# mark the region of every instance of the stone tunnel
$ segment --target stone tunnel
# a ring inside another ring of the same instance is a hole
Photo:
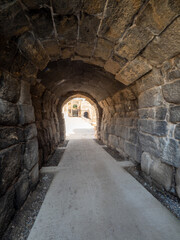
[[[61,0],[1,0],[0,7],[0,235],[4,232],[16,210],[21,207],[29,194],[35,187],[38,181],[40,169],[57,147],[59,143],[65,139],[65,126],[62,111],[62,106],[66,101],[74,96],[83,96],[88,98],[96,108],[98,125],[97,130],[97,137],[110,147],[117,150],[122,157],[131,161],[140,166],[142,172],[147,180],[173,194],[180,197],[180,32],[180,0],[174,0]]]

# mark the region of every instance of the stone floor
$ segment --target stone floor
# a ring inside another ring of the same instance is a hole
[[[93,135],[93,128],[80,119],[73,119],[78,125],[77,129],[71,130],[70,139],[61,161],[58,167],[54,167],[55,177],[51,184],[37,218],[29,236],[28,240],[59,240],[122,240],[179,240],[180,236],[180,222],[138,182],[127,172],[124,170],[124,166],[128,165],[128,162],[117,162],[98,144],[92,139]],[[45,167],[42,171],[49,171]],[[69,120],[72,127],[72,119]]]

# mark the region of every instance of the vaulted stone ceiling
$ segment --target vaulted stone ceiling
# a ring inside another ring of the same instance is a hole
[[[14,74],[23,75],[23,71],[30,72],[31,76],[39,70],[41,71],[38,76],[44,84],[52,91],[61,96],[65,94],[69,91],[85,91],[95,97],[99,100],[113,94],[123,87],[129,85],[148,72],[152,70],[153,66],[157,66],[166,60],[176,55],[179,51],[180,43],[178,39],[180,38],[180,20],[178,17],[180,13],[180,1],[176,0],[98,0],[12,0],[2,0],[0,6],[1,15],[0,13],[1,68],[9,70]]]

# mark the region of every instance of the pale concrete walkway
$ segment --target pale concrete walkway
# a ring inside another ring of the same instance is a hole
[[[180,240],[180,222],[164,207],[142,186],[129,174],[124,170],[121,163],[116,161],[99,145],[93,139],[87,139],[87,134],[84,139],[74,139],[70,140],[68,145],[49,190],[29,236],[28,240]]]

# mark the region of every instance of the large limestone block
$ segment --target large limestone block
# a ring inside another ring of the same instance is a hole
[[[151,64],[155,65],[162,64],[165,60],[169,59],[178,54],[179,54],[180,44],[180,17],[179,17],[159,36],[156,37],[146,48],[143,54],[143,56],[151,62]]]
[[[9,74],[4,72],[0,72],[0,98],[1,98],[10,102],[15,103],[18,101],[20,94],[20,81],[17,79],[13,77]]]
[[[151,71],[152,67],[152,66],[147,63],[145,59],[139,56],[132,61],[127,63],[124,68],[117,73],[115,77],[116,79],[117,80],[121,82],[126,85],[130,85],[131,84],[138,79],[148,72]]]
[[[19,101],[20,104],[27,104],[31,105],[32,101],[31,100],[30,85],[28,82],[21,80],[21,89]]]
[[[16,184],[15,185],[15,207],[18,209],[22,206],[26,199],[28,195],[29,191],[29,181],[28,176],[26,172],[24,172],[18,180]]]
[[[128,1],[124,0],[119,1],[115,0],[111,0],[107,2],[107,5],[105,11],[105,16],[102,22],[102,25],[99,34],[105,38],[111,41],[117,41],[122,35],[125,30],[132,22],[133,17],[135,16],[143,3],[143,1],[141,0],[135,0],[137,1],[131,0]]]
[[[106,71],[111,73],[115,75],[116,73],[120,71],[120,69],[124,66],[127,61],[125,59],[121,58],[115,58],[117,59],[113,58],[109,58],[106,62],[104,66],[104,68]]]
[[[155,87],[157,88],[153,88],[146,91],[140,94],[138,100],[139,100],[138,104],[139,102],[139,106],[140,110],[142,108],[147,108],[152,107],[159,106],[163,104],[163,99],[162,92],[160,87]]]
[[[29,140],[27,141],[25,146],[24,161],[24,166],[27,170],[31,170],[33,167],[34,166],[37,164],[38,160],[38,143],[37,138],[33,138],[35,139]]]
[[[140,131],[154,135],[159,136],[166,136],[168,130],[167,126],[167,122],[166,121],[150,120],[143,119],[139,120],[139,123]]]
[[[83,10],[87,13],[91,15],[99,14],[103,12],[104,10],[105,5],[106,1],[107,0],[84,0],[83,3]]]
[[[21,145],[15,145],[13,146],[8,148],[4,150],[0,151],[0,174],[1,172],[0,179],[0,196],[4,194],[7,189],[12,183],[17,175],[18,175],[20,171],[22,154]]]
[[[37,185],[39,178],[39,164],[37,163],[33,168],[29,174],[30,184],[30,189],[32,189]]]
[[[180,145],[179,141],[174,139],[168,138],[160,138],[159,143],[159,149],[161,156],[161,161],[173,166],[178,167],[180,166]]]
[[[180,104],[180,80],[178,80],[173,82],[169,84],[167,84],[162,86],[162,90],[164,98],[167,102],[178,104]]]
[[[177,123],[175,122],[180,122],[180,106],[171,106],[169,110],[169,113],[170,117],[169,118],[170,122]]]
[[[168,191],[170,190],[172,182],[173,173],[173,169],[172,167],[167,165],[167,164],[162,163],[159,161],[154,161],[151,167],[150,171],[150,175],[157,183],[161,185]]]
[[[15,196],[14,188],[11,188],[4,196],[0,198],[0,238],[1,238],[4,232],[11,220],[15,212],[14,201],[14,194]]]
[[[16,104],[13,104],[4,100],[0,99],[0,124],[3,125],[9,126],[10,124],[10,126],[15,125],[17,125],[19,121],[19,117],[18,108]]]
[[[25,104],[21,104],[18,106],[19,112],[19,121],[21,125],[27,124],[35,122],[34,107],[30,105]]]
[[[177,124],[175,128],[175,132],[174,135],[176,139],[180,140],[180,124]]]
[[[117,48],[117,53],[121,56],[127,58],[128,60],[132,60],[135,56],[137,56],[142,49],[153,39],[154,35],[158,35],[159,34],[165,29],[167,25],[171,23],[174,18],[179,14],[180,10],[180,6],[179,1],[174,1],[170,3],[168,0],[151,0],[146,6],[143,11],[140,12],[137,17],[135,21],[133,26],[127,30],[125,34],[121,40]]]
[[[104,60],[107,60],[109,58],[113,48],[113,44],[110,42],[101,38],[98,38],[97,43],[97,44],[94,54],[95,57],[98,57]]]
[[[26,32],[26,33],[22,35],[19,39],[18,44],[18,46],[23,55],[29,60],[30,60],[32,64],[36,66],[41,70],[42,70],[45,68],[49,61],[49,58],[44,49],[42,45],[39,40],[37,40],[31,32]]]
[[[60,0],[62,1],[57,0],[53,0],[53,4],[54,12],[59,14],[60,15],[69,15],[73,13],[75,13],[80,9],[81,5],[81,0]]]
[[[22,128],[16,127],[0,127],[0,150],[11,146],[24,141],[24,132]]]

